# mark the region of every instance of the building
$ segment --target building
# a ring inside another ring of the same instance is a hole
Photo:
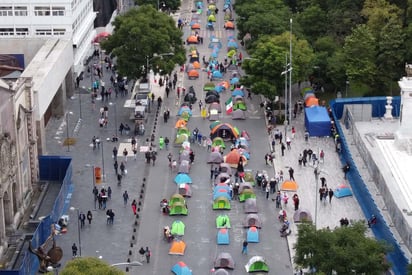
[[[9,38],[20,39],[40,39],[44,40],[52,37],[68,39],[71,39],[73,47],[73,57],[74,55],[73,67],[74,77],[80,75],[85,61],[91,54],[92,46],[92,42],[95,35],[94,22],[96,15],[93,10],[93,0],[2,0],[0,3],[0,40]]]

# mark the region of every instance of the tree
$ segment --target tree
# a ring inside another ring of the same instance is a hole
[[[102,42],[103,49],[117,57],[117,67],[120,74],[132,79],[140,78],[146,75],[146,67],[148,59],[152,59],[150,63],[155,72],[162,71],[163,74],[168,74],[172,72],[176,64],[183,64],[186,58],[182,40],[182,32],[176,26],[175,22],[170,16],[159,12],[149,5],[145,5],[138,8],[133,8],[123,15],[117,16],[114,22],[114,33],[106,40]],[[163,54],[164,53],[170,53],[172,54],[159,56],[158,58],[151,58],[154,56]]]
[[[366,237],[366,225],[362,222],[357,222],[347,227],[339,227],[334,230],[326,229],[317,230],[313,224],[305,223],[298,226],[298,238],[294,248],[296,252],[294,260],[297,264],[303,267],[315,268],[318,273],[330,274],[334,271],[337,275],[356,274],[381,274],[389,268],[385,260],[384,255],[389,251],[389,247],[385,243],[379,242],[374,239]]]
[[[61,275],[99,275],[103,274],[108,275],[121,275],[126,274],[120,270],[116,268],[111,266],[105,262],[99,259],[90,257],[86,257],[84,258],[77,258],[68,262],[63,270],[59,271]]]

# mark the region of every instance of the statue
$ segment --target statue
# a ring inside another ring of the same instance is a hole
[[[40,263],[39,272],[42,273],[48,272],[47,269],[48,266],[58,267],[63,255],[63,251],[60,247],[56,246],[56,242],[54,238],[58,231],[57,232],[54,223],[51,227],[51,235],[47,238],[45,242],[36,249],[33,248],[31,242],[29,244],[29,251],[34,254],[38,257]],[[51,248],[47,251],[44,251],[50,246],[50,242],[52,242]]]
[[[412,77],[412,64],[410,64],[406,63],[405,66],[405,70],[407,77]]]

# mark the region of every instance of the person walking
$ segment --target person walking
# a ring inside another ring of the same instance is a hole
[[[128,163],[127,162],[127,160],[128,152],[126,148],[124,148],[123,152],[124,162]]]
[[[75,243],[73,243],[72,248],[72,256],[73,258],[77,257],[77,253],[78,249]]]
[[[112,190],[110,186],[109,186],[107,190],[108,195],[108,199],[111,200],[112,194]]]
[[[118,163],[116,159],[114,163],[115,164],[113,164],[115,172],[115,174],[118,174]]]
[[[248,253],[248,244],[247,240],[244,240],[242,246],[242,254],[243,254],[247,255]]]
[[[137,211],[137,203],[135,199],[134,199],[131,204],[132,210],[134,215],[136,215]]]
[[[147,246],[145,252],[146,262],[149,263],[150,263],[151,252]]]
[[[288,171],[289,172],[290,180],[291,180],[295,181],[294,176],[294,170],[291,166]]]
[[[89,210],[87,213],[87,219],[90,226],[93,217],[92,214],[93,213]]]
[[[117,160],[117,158],[118,150],[116,146],[114,146],[113,151],[113,159],[116,160]]]
[[[80,227],[83,228],[85,224],[86,217],[84,213],[82,212],[80,212],[79,217],[79,219],[81,223]]]
[[[145,259],[145,255],[146,249],[145,251],[144,247],[142,247],[139,249],[140,259],[141,257],[141,261],[142,263]]]
[[[332,197],[333,199],[334,191],[330,188],[328,193],[329,197],[329,203],[331,203]]]
[[[124,206],[126,207],[129,197],[127,190],[125,192],[124,190],[123,196]]]
[[[284,152],[286,148],[284,144],[285,143],[281,143],[281,148],[282,156],[284,156]]]
[[[155,152],[152,152],[151,157],[153,164],[153,166],[155,166],[156,156]]]
[[[298,196],[299,195],[295,194],[293,196],[294,208],[296,212],[299,208],[299,205],[300,201]]]
[[[202,100],[200,100],[198,104],[199,106],[199,110],[201,111],[202,110],[202,106],[203,106]]]
[[[266,189],[265,187],[266,195],[266,199],[268,200],[269,199],[270,191],[271,189],[270,184],[266,184]]]

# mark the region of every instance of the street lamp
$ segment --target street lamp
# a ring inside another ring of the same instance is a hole
[[[281,75],[285,75],[285,88],[284,93],[285,103],[285,114],[284,118],[285,132],[285,137],[287,134],[287,130],[288,120],[287,116],[288,104],[288,73],[291,72],[292,68],[290,67],[290,63],[288,63],[288,54],[286,54],[285,57],[285,71],[282,72]],[[289,107],[290,109],[290,106]]]
[[[74,207],[70,207],[70,211],[76,211],[77,215],[78,234],[78,240],[79,248],[78,246],[79,251],[79,255],[81,258],[82,253],[81,246],[82,248],[81,243],[81,236],[80,223],[79,219],[80,215],[80,211],[79,209]]]
[[[100,139],[101,147],[101,152],[102,168],[102,181],[105,182],[105,172],[104,157],[104,140]]]
[[[348,97],[348,93],[349,85],[350,84],[349,80],[346,80],[345,96],[346,97]]]
[[[115,125],[114,136],[116,139],[117,135],[117,104],[112,102],[109,102],[109,105],[114,106],[115,121]]]
[[[288,122],[290,125],[291,121],[291,113],[292,113],[290,109],[291,109],[292,99],[291,101],[292,95],[292,68],[293,70],[292,61],[292,24],[293,22],[291,17],[290,20],[290,40],[289,55],[290,63],[289,61],[290,67],[289,67],[290,69],[289,74],[290,72],[289,79],[289,117]]]
[[[66,118],[66,138],[67,148],[67,152],[70,152],[70,144],[69,127],[69,115],[71,115],[74,113],[70,111],[68,111],[65,116]]]

